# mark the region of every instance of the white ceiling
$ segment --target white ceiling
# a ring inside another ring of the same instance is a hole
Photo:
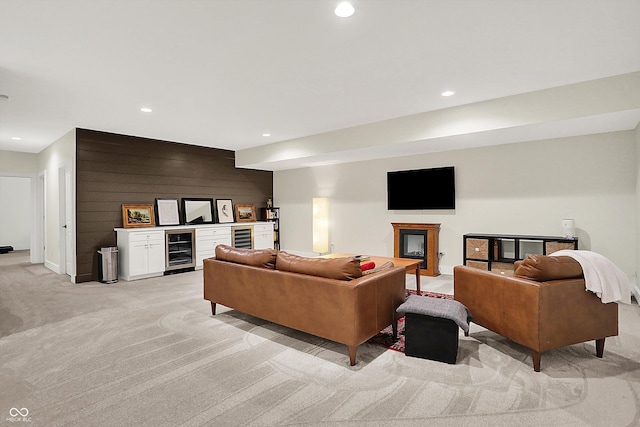
[[[37,153],[73,128],[78,127],[239,151],[349,128],[586,81],[640,71],[640,0],[354,0],[356,15],[342,20],[332,13],[338,0],[0,0],[0,93],[10,98],[0,102],[0,149]],[[545,137],[579,134],[586,128],[592,133],[635,128],[640,118],[640,99],[632,100],[630,107],[599,112],[600,120],[549,117],[535,126],[512,126],[500,140],[517,142],[539,134]],[[267,169],[297,167],[315,161],[354,159],[354,151],[334,150],[342,154],[287,159],[286,165],[255,165]],[[361,145],[362,157],[383,156],[391,150],[407,155],[426,150],[419,144],[405,144],[402,149],[378,143],[367,155]],[[485,135],[474,139],[473,144],[496,143]],[[441,97],[440,92],[450,89],[457,92],[453,97]],[[138,111],[144,105],[153,109],[152,114]]]

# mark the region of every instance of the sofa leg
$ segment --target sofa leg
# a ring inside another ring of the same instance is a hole
[[[212,315],[215,315],[216,313],[216,304],[215,302],[211,302],[211,305]]]
[[[540,372],[541,354],[540,352],[532,351],[532,355],[534,371],[536,372]]]
[[[350,361],[350,365],[353,366],[356,364],[356,352],[357,346],[348,346],[349,355]]]
[[[598,358],[602,358],[603,356],[605,340],[605,338],[600,339],[595,340],[596,342],[596,354]]]

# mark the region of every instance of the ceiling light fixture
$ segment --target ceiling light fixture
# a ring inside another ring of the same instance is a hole
[[[143,112],[148,113],[152,112],[152,109],[147,107],[144,107],[140,108],[140,111]]]
[[[344,2],[339,3],[335,9],[334,12],[336,16],[344,18],[349,17],[353,15],[355,11],[354,7],[348,2],[346,1],[342,1]]]
[[[269,133],[263,133],[262,136],[265,137],[269,137],[272,135]]]
[[[455,94],[455,92],[450,90],[448,90],[443,92],[442,91],[441,96],[447,97],[451,96]]]
[[[18,137],[11,137],[12,141],[13,140],[19,141],[23,139],[19,137]]]

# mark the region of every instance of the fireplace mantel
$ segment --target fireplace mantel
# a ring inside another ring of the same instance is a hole
[[[431,276],[436,276],[440,275],[439,264],[439,236],[440,224],[426,223],[396,223],[392,223],[394,230],[394,257],[399,258],[404,258],[423,259],[423,264],[420,270],[420,275]],[[406,247],[413,242],[404,239],[420,240],[424,236],[423,245],[421,246],[422,254],[416,253],[420,251],[411,251],[407,253]]]

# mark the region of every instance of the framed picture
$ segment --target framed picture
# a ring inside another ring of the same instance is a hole
[[[182,209],[184,224],[206,224],[214,222],[213,209],[213,198],[182,198]]]
[[[170,225],[180,225],[180,220],[178,204],[178,198],[155,198],[156,205],[157,225],[161,226]]]
[[[123,228],[147,227],[151,227],[155,226],[155,222],[154,209],[152,204],[123,204],[122,207]]]
[[[231,199],[217,199],[216,204],[218,220],[219,223],[230,223],[234,222],[234,217],[232,201]]]
[[[235,204],[235,216],[237,222],[252,222],[256,220],[255,208],[254,205],[249,205]]]

